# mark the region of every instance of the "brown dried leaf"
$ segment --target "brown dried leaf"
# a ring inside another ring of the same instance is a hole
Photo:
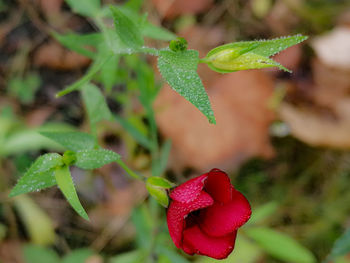
[[[157,113],[156,119],[162,134],[173,141],[172,161],[179,167],[190,166],[202,170],[214,167],[222,167],[233,168],[248,158],[259,155],[269,157],[274,153],[269,142],[268,129],[270,123],[273,119],[273,115],[266,105],[273,91],[273,82],[264,72],[254,71],[244,71],[231,74],[221,75],[208,91],[217,121],[217,125],[210,125],[205,118],[197,109],[168,87],[162,89],[155,103],[155,109]]]
[[[350,93],[350,69],[346,69],[337,67],[329,66],[323,63],[319,59],[315,59],[312,64],[313,76],[315,84],[314,98],[317,103],[324,106],[331,107],[337,104],[338,100],[342,100],[344,97],[348,97]]]
[[[94,256],[91,256],[87,259],[86,259],[85,263],[103,263],[103,258],[101,256],[97,255],[92,255]]]
[[[26,116],[25,121],[26,119],[26,124],[30,127],[36,127],[42,125],[48,119],[50,115],[54,112],[55,108],[49,106],[45,106],[40,108],[39,108],[29,112]]]
[[[51,15],[56,15],[59,13],[60,13],[63,2],[63,0],[38,0],[39,2],[40,7],[45,16],[48,17]]]
[[[139,181],[134,181],[125,187],[118,189],[108,198],[107,202],[97,208],[89,214],[91,221],[94,222],[95,226],[103,226],[109,221],[111,217],[115,218],[117,217],[124,218],[128,218],[134,206],[144,199],[147,193],[144,183]]]
[[[187,1],[189,0],[152,0],[153,3],[156,8],[162,17],[163,17],[167,19],[171,19],[184,14],[197,14],[207,10],[212,6],[213,0],[193,0]]]
[[[297,16],[288,5],[285,1],[275,1],[275,2],[272,8],[269,13],[265,18],[267,25],[271,31],[278,35],[287,35],[291,33],[296,27],[299,22],[299,18]],[[299,1],[291,0],[296,2],[300,2]]]
[[[317,57],[312,62],[312,68],[314,84],[310,86],[307,91],[309,100],[303,107],[300,107],[302,101],[294,100],[295,105],[284,103],[280,109],[280,117],[290,126],[292,135],[311,145],[345,149],[350,148],[350,136],[349,138],[350,125],[350,58],[348,50],[350,49],[350,29],[344,28],[338,28],[323,36],[314,39],[312,45],[316,52]]]
[[[22,251],[21,244],[17,241],[5,241],[7,242],[2,242],[0,245],[0,258],[2,263],[23,263],[24,261],[22,257]]]
[[[346,69],[350,69],[350,28],[346,27],[338,27],[325,35],[318,37],[313,40],[312,45],[319,59],[326,65],[339,68]]]
[[[52,41],[43,45],[35,52],[34,57],[34,65],[42,67],[46,67],[59,70],[72,70],[80,68],[85,67],[90,63],[90,59],[72,51],[70,51],[64,48],[56,42]]]
[[[336,118],[332,118],[328,115],[319,113],[309,108],[299,108],[290,104],[285,103],[281,105],[279,112],[282,119],[290,126],[291,132],[294,136],[307,143],[314,146],[321,146],[345,149],[350,148],[350,138],[349,134],[350,128],[350,99],[345,99],[337,105],[336,113],[337,113]]]

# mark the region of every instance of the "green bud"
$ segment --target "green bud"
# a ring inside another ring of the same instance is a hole
[[[258,42],[237,42],[235,43],[227,44],[213,49],[209,51],[206,57],[202,61],[208,65],[211,69],[220,73],[226,73],[233,72],[241,70],[256,69],[275,67],[290,72],[289,70],[267,56],[258,53],[262,51],[255,52],[257,48],[261,48],[261,44]]]
[[[278,53],[287,48],[297,44],[307,39],[307,36],[297,35],[284,37],[268,40],[261,40],[237,42],[231,43],[217,47],[208,52],[207,56],[199,61],[202,63],[207,63],[209,67],[215,71],[222,73],[234,72],[239,70],[256,69],[275,67],[288,72],[290,71],[272,59],[270,57]]]
[[[148,183],[154,186],[163,188],[168,189],[174,186],[176,186],[175,185],[166,179],[157,176],[147,177],[147,183]]]
[[[69,150],[64,152],[62,160],[65,165],[69,166],[74,164],[77,160],[76,153],[72,151]]]
[[[155,177],[151,177],[147,179],[146,184],[146,188],[151,196],[160,204],[165,207],[167,207],[169,203],[169,200],[167,192],[165,188],[161,186],[157,186],[157,185],[162,185],[164,183],[162,182],[159,184],[158,181],[154,185],[154,181],[149,179]],[[168,188],[168,185],[166,185],[166,188]]]
[[[181,37],[177,37],[175,40],[171,40],[169,46],[170,49],[175,52],[181,51],[185,51],[187,48],[188,44],[186,40],[187,39],[185,39]]]

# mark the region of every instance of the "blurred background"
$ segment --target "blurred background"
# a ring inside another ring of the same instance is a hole
[[[236,41],[278,37],[300,33],[310,37],[307,41],[277,54],[274,59],[294,72],[290,74],[273,69],[243,71],[223,75],[212,71],[206,65],[200,64],[198,71],[209,94],[218,125],[210,125],[197,109],[162,82],[156,67],[155,58],[142,55],[128,55],[107,66],[92,78],[106,94],[108,105],[113,113],[128,121],[128,127],[119,122],[100,122],[97,132],[100,144],[119,153],[131,168],[146,175],[151,171],[151,154],[133,134],[134,129],[140,134],[148,135],[152,129],[145,119],[145,111],[137,99],[139,95],[137,73],[147,72],[145,80],[153,88],[161,88],[153,104],[159,143],[171,141],[171,148],[164,176],[177,184],[216,167],[228,172],[236,188],[245,194],[253,208],[253,217],[250,224],[240,230],[235,251],[225,262],[239,263],[316,262],[350,263],[350,233],[343,235],[350,226],[350,90],[350,2],[346,0],[152,0],[111,1],[104,0],[103,5],[115,4],[122,5],[139,14],[147,13],[149,21],[187,39],[190,48],[198,49],[202,58],[211,49],[222,44]],[[8,198],[9,192],[17,180],[40,154],[62,150],[36,132],[40,130],[70,128],[88,132],[88,119],[79,93],[72,93],[57,99],[54,94],[81,78],[88,71],[92,60],[65,47],[54,37],[52,32],[86,34],[99,30],[91,17],[82,15],[72,9],[72,1],[54,0],[0,0],[0,263],[32,263],[69,262],[102,263],[157,262],[204,263],[217,261],[201,257],[189,257],[175,248],[168,235],[165,217],[166,210],[149,197],[143,183],[129,179],[117,165],[109,165],[97,170],[88,172],[73,168],[72,173],[80,198],[90,217],[90,222],[83,220],[71,208],[56,187],[37,193]],[[166,47],[168,43],[148,38],[147,46]]]

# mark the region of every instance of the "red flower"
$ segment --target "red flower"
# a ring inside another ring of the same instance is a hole
[[[175,188],[170,194],[172,200],[167,212],[167,220],[170,236],[177,247],[184,250],[188,255],[199,254],[218,259],[226,258],[233,251],[237,232],[237,229],[247,222],[251,214],[251,209],[249,203],[245,197],[231,185],[230,180],[226,173],[218,169],[213,169],[208,173],[204,174],[188,181]]]

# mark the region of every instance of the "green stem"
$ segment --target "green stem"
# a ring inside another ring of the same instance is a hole
[[[100,59],[94,61],[92,66],[90,67],[88,71],[82,78],[70,85],[65,89],[61,91],[56,94],[56,98],[58,98],[68,94],[74,91],[78,90],[84,85],[90,81],[93,77],[111,57],[112,56],[107,56]]]
[[[91,134],[95,137],[96,144],[97,142],[98,135],[97,132],[97,127],[96,123],[91,123],[91,120],[90,122],[90,130]]]
[[[142,48],[141,46],[140,52],[146,53],[154,56],[159,56],[159,50],[154,48],[143,46]]]
[[[207,63],[211,61],[212,60],[206,57],[199,59],[198,63]]]
[[[127,172],[127,174],[136,179],[140,180],[144,180],[145,178],[142,176],[138,174],[137,174],[130,169],[121,159],[119,159],[115,162],[126,172]]]

